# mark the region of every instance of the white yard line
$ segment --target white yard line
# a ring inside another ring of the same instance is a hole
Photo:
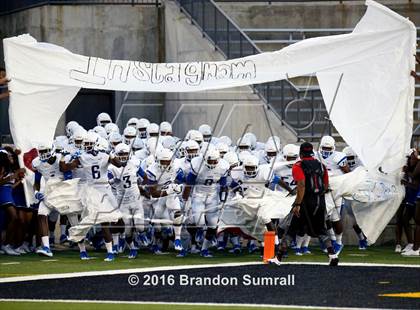
[[[13,265],[20,264],[20,262],[8,262],[4,263],[1,263],[1,265]]]
[[[68,303],[88,303],[111,304],[133,304],[144,305],[148,304],[157,305],[169,305],[192,306],[201,306],[224,307],[241,307],[264,308],[277,308],[281,309],[286,308],[316,309],[323,309],[340,310],[351,309],[368,310],[379,309],[377,308],[362,308],[340,307],[316,306],[290,305],[259,304],[245,304],[217,303],[197,303],[175,302],[159,302],[137,301],[120,301],[92,300],[65,300],[59,299],[55,300],[47,299],[0,299],[0,302],[4,301],[7,302],[42,302],[49,303],[47,302]]]
[[[6,283],[26,281],[40,280],[53,279],[70,278],[94,276],[101,276],[121,274],[143,273],[148,272],[179,270],[187,270],[205,268],[232,267],[262,265],[262,262],[241,262],[237,263],[206,264],[198,265],[190,265],[170,266],[150,267],[142,268],[122,269],[98,271],[79,272],[55,274],[34,275],[30,276],[23,276],[0,278],[0,283]],[[370,267],[405,268],[420,268],[420,265],[392,264],[359,263],[340,263],[339,267],[344,266]],[[320,265],[325,266],[329,263],[313,262],[284,262],[283,265]]]

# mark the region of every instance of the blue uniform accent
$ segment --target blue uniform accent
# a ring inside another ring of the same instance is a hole
[[[109,170],[107,174],[108,180],[111,180],[115,177],[113,175]]]
[[[34,179],[35,177],[35,183],[39,183],[41,181],[42,175],[40,172],[36,171],[35,174]]]
[[[8,205],[15,205],[15,204],[12,193],[12,185],[10,184],[5,184],[1,186],[0,187],[0,207]]]
[[[184,183],[185,179],[184,173],[183,173],[182,169],[179,169],[177,172],[176,178],[176,182],[179,183]]]
[[[73,176],[72,171],[65,171],[67,172],[63,172],[64,177],[64,181],[65,180],[73,179]]]
[[[197,177],[197,175],[191,172],[187,175],[186,180],[186,184],[189,185],[195,185]]]
[[[22,184],[20,184],[12,190],[12,194],[14,202],[17,207],[26,207],[26,202],[25,197],[24,188]]]
[[[143,178],[144,179],[146,175],[146,173],[140,166],[137,172],[137,175]]]
[[[341,165],[339,164],[348,158],[345,156],[337,163],[337,165]]]
[[[226,187],[227,183],[227,178],[228,177],[224,176],[220,178],[219,183],[222,187]]]
[[[271,190],[275,190],[275,186],[280,183],[281,179],[279,176],[275,175],[269,184],[269,189]]]

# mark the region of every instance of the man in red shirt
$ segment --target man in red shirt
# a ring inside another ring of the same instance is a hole
[[[327,247],[330,265],[335,267],[338,263],[338,257],[335,253],[330,239],[327,234],[326,221],[326,216],[325,193],[328,189],[329,180],[328,179],[328,172],[326,168],[323,164],[313,157],[313,148],[312,144],[308,142],[304,142],[300,148],[300,161],[294,164],[292,171],[293,178],[297,185],[297,194],[292,211],[294,215],[293,221],[299,235],[304,236],[305,233],[313,237],[318,237]]]

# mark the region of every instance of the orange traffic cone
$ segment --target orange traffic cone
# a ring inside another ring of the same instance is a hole
[[[264,248],[263,259],[264,263],[268,263],[268,260],[274,257],[275,255],[275,232],[273,231],[266,231],[264,235]]]

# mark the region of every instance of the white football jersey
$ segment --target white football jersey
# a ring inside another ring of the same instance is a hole
[[[173,165],[170,166],[172,167],[168,170],[162,171],[157,163],[155,162],[147,168],[146,173],[148,180],[152,181],[153,183],[157,183],[160,187],[161,190],[165,190],[169,185],[170,184],[175,182],[177,174],[177,172]]]
[[[191,163],[191,172],[197,176],[195,183],[194,189],[194,193],[200,195],[216,195],[218,192],[218,183],[222,177],[227,177],[229,168],[229,164],[224,160],[220,158],[216,167],[210,170],[206,165],[202,156],[192,158]]]
[[[270,165],[266,164],[267,165],[260,165],[258,169],[256,177],[249,177],[244,174],[243,170],[233,170],[231,174],[233,181],[241,186],[243,194],[247,197],[261,198],[264,193],[266,189],[266,185],[268,185],[272,180],[274,176]]]
[[[292,171],[292,165],[284,165],[275,170],[275,174],[292,189],[294,189],[297,185],[293,178]],[[277,186],[276,188],[286,190],[281,187],[282,186]]]
[[[138,184],[139,176],[138,178],[137,173],[138,169],[135,163],[130,159],[124,167],[117,167],[111,164],[108,169],[108,177],[115,180],[113,188],[115,189],[116,197],[118,202],[126,203],[130,203],[138,199],[140,195]],[[140,177],[140,183],[142,181]]]
[[[32,162],[32,167],[40,173],[46,182],[50,179],[53,179],[64,180],[64,175],[60,170],[59,163],[61,159],[61,154],[55,154],[56,159],[53,164],[48,164],[50,163],[41,161],[39,157],[36,157]]]
[[[108,178],[107,173],[109,162],[109,155],[103,152],[99,152],[96,154],[86,153],[82,153],[79,159],[80,163],[84,170],[85,176],[88,184],[104,184],[104,183],[108,184]]]
[[[79,181],[79,185],[80,184],[86,183],[86,180],[85,171],[82,166],[83,165],[79,165],[76,169],[72,170],[72,177],[73,179],[77,178],[81,179]],[[71,161],[71,157],[73,153],[72,153],[65,156],[65,162],[67,163]],[[79,150],[78,152],[80,152]]]
[[[183,174],[185,178],[191,170],[191,161],[185,158],[176,158],[174,161],[174,167],[178,170],[182,171],[182,175]]]
[[[330,177],[333,176],[343,175],[344,173],[341,169],[341,167],[343,167],[347,165],[347,157],[345,153],[334,151],[330,156],[325,159],[324,159],[320,153],[317,153],[315,157],[316,158],[318,159],[324,164],[328,171],[328,174]]]

